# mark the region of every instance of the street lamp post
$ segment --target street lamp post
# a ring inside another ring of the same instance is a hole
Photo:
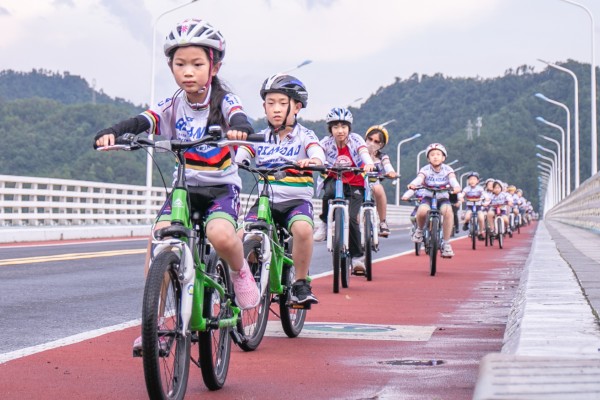
[[[566,181],[567,195],[570,194],[571,181],[570,176],[571,176],[570,169],[570,152],[571,154],[570,147],[570,112],[568,107],[564,104],[555,100],[548,98],[540,93],[536,93],[535,96],[545,101],[558,106],[562,108],[566,111],[567,116],[566,135],[566,152],[569,158],[567,165],[566,172],[565,172],[567,176]]]
[[[559,168],[558,168],[560,172],[559,178],[562,180],[561,185],[561,198],[567,197],[566,196],[565,191],[565,171],[564,158],[565,160],[564,153],[564,146],[562,149],[560,143],[556,140],[547,136],[542,135],[538,135],[541,137],[546,140],[550,141],[556,145],[559,154],[562,154],[562,161],[559,157]]]
[[[287,74],[305,66],[312,63],[312,60],[306,60],[294,67],[279,73],[280,74]]]
[[[556,124],[550,122],[541,117],[536,117],[537,121],[545,124],[559,130],[561,133],[561,145],[563,150],[562,157],[562,169],[564,170],[566,164],[566,177],[567,175],[566,184],[566,195],[570,194],[569,188],[570,182],[568,178],[570,170],[569,168],[570,162],[570,155],[565,149],[565,133],[564,129],[560,126]],[[564,156],[566,152],[566,157]]]
[[[596,96],[596,76],[595,53],[595,42],[594,38],[595,34],[595,24],[593,15],[589,9],[581,4],[571,0],[561,0],[563,1],[581,8],[587,13],[590,18],[591,24],[591,176],[594,176],[598,172],[597,161],[597,119]]]
[[[555,185],[557,196],[557,202],[561,201],[560,192],[561,192],[559,174],[558,168],[558,164],[557,160],[558,158],[555,152],[542,146],[536,144],[536,147],[541,149],[544,151],[551,153],[554,157],[554,159],[545,156],[539,153],[536,153],[536,156],[552,161]]]
[[[452,161],[446,164],[446,165],[451,166],[455,164],[460,160],[456,159]]]
[[[536,156],[542,159],[549,161],[549,163],[545,163],[541,162],[541,164],[546,166],[550,168],[551,180],[552,193],[553,203],[552,205],[556,204],[559,201],[557,193],[557,185],[558,187],[556,180],[556,170],[554,160],[539,153],[536,153]]]
[[[578,109],[579,105],[578,98],[578,79],[574,72],[562,66],[539,59],[542,62],[555,69],[568,73],[574,79],[574,110],[575,156],[575,183],[574,188],[577,189],[580,184],[580,165],[579,161],[580,155],[580,145],[579,138],[580,140],[579,125],[579,114]],[[567,181],[567,195],[569,195],[571,187],[570,182],[570,165],[571,167],[570,158],[570,149],[567,149],[568,155],[568,164],[567,171],[569,179]],[[564,142],[563,147],[564,149]]]
[[[155,55],[156,51],[156,41],[158,21],[167,14],[189,5],[198,0],[192,0],[189,2],[170,9],[162,13],[154,19],[152,34],[153,34],[151,60],[150,108],[155,105],[155,81],[156,59]],[[153,148],[151,147],[147,149],[146,172],[146,215],[150,217],[151,209],[152,181],[153,163]],[[149,139],[153,139],[153,134],[148,135]]]
[[[427,151],[426,149],[421,151],[417,154],[417,175],[420,170],[420,156],[426,152]]]
[[[420,133],[416,133],[416,134],[408,138],[404,139],[400,141],[399,142],[397,146],[397,173],[400,177],[400,151],[401,145],[407,142],[411,141],[420,137],[421,135]],[[395,202],[397,206],[399,205],[400,195],[400,185],[399,180],[396,185]]]

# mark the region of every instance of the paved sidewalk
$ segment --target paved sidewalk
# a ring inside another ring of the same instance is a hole
[[[485,356],[481,362],[479,377],[473,399],[600,399],[600,331],[596,310],[600,310],[600,235],[582,229],[551,221],[540,221],[527,263],[506,329],[502,351]]]

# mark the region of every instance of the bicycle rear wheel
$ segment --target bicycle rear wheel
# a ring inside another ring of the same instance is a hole
[[[259,288],[261,288],[261,281],[265,278],[266,288],[262,291],[259,304],[254,308],[242,311],[237,327],[238,331],[242,337],[242,341],[239,346],[245,351],[252,351],[256,349],[263,339],[267,324],[271,298],[268,281],[269,277],[268,272],[263,276],[261,275],[262,269],[262,264],[259,260],[261,247],[261,242],[255,239],[251,239],[244,242],[244,254]]]
[[[166,251],[161,253],[153,260],[146,279],[142,311],[142,348],[144,375],[149,397],[159,399],[183,399],[186,391],[189,374],[190,359],[191,333],[187,332],[186,337],[181,334],[182,317],[181,312],[181,298],[182,288],[176,272],[180,262],[179,256],[171,251]]]
[[[430,245],[429,249],[430,265],[430,276],[435,276],[436,272],[437,264],[437,258],[439,247],[439,225],[440,221],[437,217],[431,218],[430,229]]]
[[[209,390],[219,390],[224,384],[227,376],[231,351],[230,327],[214,328],[209,326],[206,331],[198,332],[199,354],[199,361],[204,382]],[[204,317],[213,322],[218,322],[219,318],[229,318],[232,314],[231,310],[225,306],[233,291],[228,266],[213,250],[208,257],[206,268],[207,274],[217,281],[225,290],[224,297],[214,288],[205,288],[203,311]]]
[[[334,233],[332,254],[333,258],[333,293],[339,293],[340,277],[346,267],[344,259],[343,233],[344,229],[343,212],[341,208],[334,209],[334,222],[335,226]]]
[[[279,308],[282,327],[287,336],[291,338],[297,337],[303,328],[306,317],[307,310],[303,308],[295,308],[291,300],[291,287],[295,280],[295,268],[290,265],[284,265],[282,275],[282,286],[286,289],[283,295],[279,296]]]
[[[364,217],[364,230],[363,232],[365,236],[364,247],[365,270],[365,274],[367,281],[372,281],[372,261],[373,239],[373,235],[378,233],[373,233],[372,216],[371,211],[367,210]]]

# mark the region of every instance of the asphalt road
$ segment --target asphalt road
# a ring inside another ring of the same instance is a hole
[[[9,352],[78,334],[140,319],[144,281],[143,273],[146,239],[134,239],[86,241],[66,243],[62,242],[0,246],[0,291],[3,321],[2,334],[3,339],[0,343],[0,354]],[[389,238],[381,239],[379,251],[375,258],[381,258],[412,249],[414,245],[409,241],[408,228],[395,226]],[[331,254],[327,251],[325,242],[315,243],[311,275],[320,275],[331,271]]]

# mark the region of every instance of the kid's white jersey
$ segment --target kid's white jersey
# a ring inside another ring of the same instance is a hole
[[[265,134],[265,143],[255,144],[254,148],[240,145],[235,158],[236,162],[240,162],[254,158],[256,166],[268,168],[308,158],[316,158],[325,163],[325,155],[317,137],[314,132],[297,123],[293,130],[280,141],[277,134],[271,136],[271,129],[268,128],[259,133]],[[309,171],[301,171],[293,169],[285,169],[286,175],[283,179],[277,180],[269,176],[274,202],[280,202],[301,199],[310,201],[314,194],[314,186],[313,173]],[[259,193],[263,185],[259,184]]]
[[[479,202],[483,200],[484,193],[484,189],[481,185],[477,185],[473,187],[468,185],[461,191],[462,199],[466,202]]]
[[[162,136],[166,139],[179,139],[185,141],[198,140],[206,134],[210,107],[199,110],[192,109],[185,99],[179,96],[162,101],[156,106],[142,113],[149,121],[151,125],[148,133]],[[234,150],[230,147],[219,148],[214,146],[201,145],[185,152],[186,166],[186,182],[191,186],[230,184],[241,187],[241,181],[236,164],[232,162],[234,157]],[[221,111],[228,124],[233,115],[244,112],[239,98],[233,94],[229,93],[224,96],[221,106]]]
[[[455,171],[449,166],[445,164],[441,164],[439,171],[435,171],[431,165],[432,164],[427,164],[419,170],[417,177],[410,184],[421,185],[428,187],[444,187],[452,184],[449,175]],[[449,193],[445,192],[438,194],[438,198],[442,198],[449,199]],[[424,189],[425,197],[432,197],[433,193],[425,188]]]

